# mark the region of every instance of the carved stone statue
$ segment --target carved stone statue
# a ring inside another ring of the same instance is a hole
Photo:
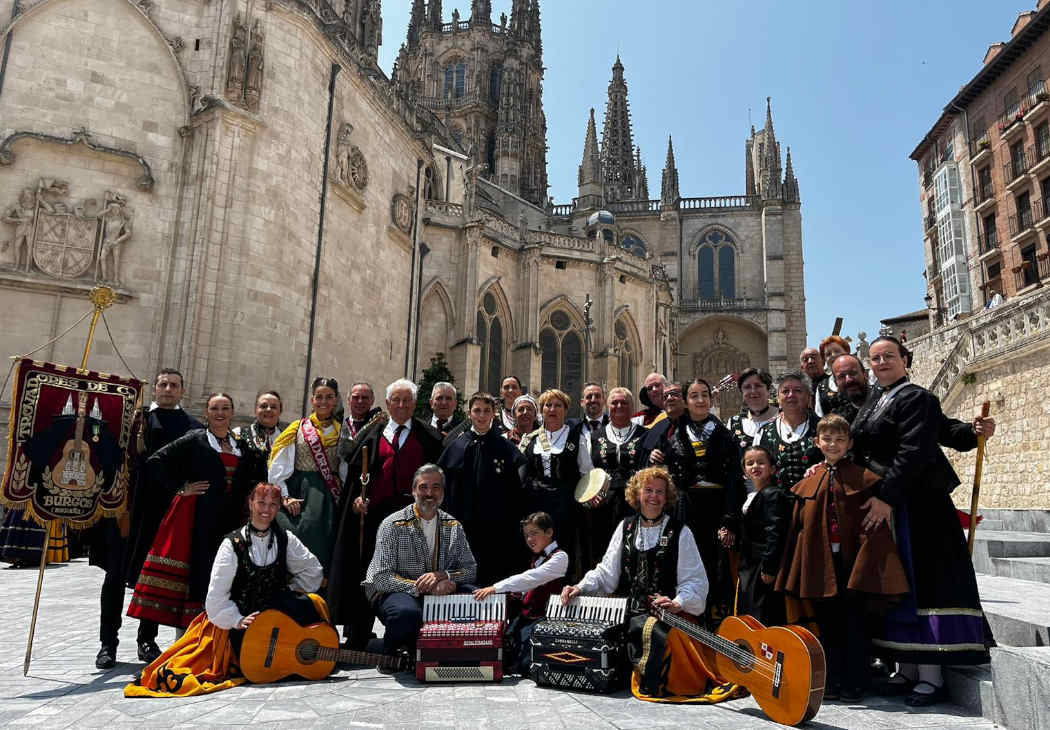
[[[856,354],[861,361],[866,364],[869,362],[869,357],[870,345],[866,338],[867,338],[867,333],[862,331],[858,333],[858,340],[856,348]]]
[[[452,11],[452,17],[453,31],[458,30],[458,26],[460,21],[460,14],[457,8]]]
[[[97,279],[119,285],[120,255],[120,247],[131,237],[133,212],[127,207],[125,198],[118,194],[107,191],[103,208],[98,215],[101,227],[101,245],[99,253]]]
[[[337,181],[344,185],[350,185],[350,158],[352,147],[350,139],[354,128],[351,123],[343,123],[337,142],[336,149],[336,160],[337,164],[336,175]]]
[[[519,238],[522,243],[527,242],[528,225],[528,221],[524,211],[521,211],[519,215],[518,227],[519,231]]]
[[[247,69],[248,37],[248,27],[243,21],[241,15],[237,13],[234,20],[229,53],[226,88],[226,94],[228,98],[236,102],[240,102],[244,88],[245,74]]]
[[[3,243],[3,253],[12,248],[10,260],[5,262],[11,264],[16,268],[28,271],[30,264],[30,249],[36,213],[36,196],[31,189],[25,188],[21,193],[18,205],[9,207],[3,214],[2,221],[15,226],[14,239]],[[25,258],[23,265],[23,254]]]
[[[501,12],[500,17],[500,25],[501,29],[506,29],[507,21],[508,20],[506,12]]]
[[[250,48],[247,59],[247,68],[244,85],[244,96],[247,107],[253,111],[258,110],[264,71],[264,51],[265,35],[260,26],[260,20],[255,20],[251,36]]]

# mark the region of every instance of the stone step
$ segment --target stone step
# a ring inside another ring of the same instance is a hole
[[[1050,646],[1050,584],[992,575],[978,574],[977,579],[983,609],[998,644],[1017,647]]]
[[[978,536],[981,529],[995,529],[1026,532],[1035,532],[1050,533],[1050,510],[1024,509],[978,509],[979,514],[984,518],[978,528]]]
[[[990,519],[986,518],[980,521],[979,528],[978,527],[979,532],[983,530],[994,531],[1005,531],[1005,521],[1001,519]]]
[[[995,703],[991,668],[990,664],[973,666],[946,666],[943,673],[944,679],[951,701],[969,711],[994,721]]]
[[[1001,558],[991,558],[995,568],[995,574],[999,576],[1050,584],[1050,557],[1023,557]]]
[[[986,718],[1013,730],[1050,730],[1050,647],[1011,647],[1005,646],[991,649],[992,698],[992,711],[990,716],[986,708],[981,711]]]
[[[973,556],[974,567],[977,572],[998,576],[998,569],[994,559],[1003,558],[1050,557],[1050,533],[994,530],[983,529],[981,525],[976,532]]]

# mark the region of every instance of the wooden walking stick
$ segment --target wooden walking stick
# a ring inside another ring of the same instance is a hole
[[[977,515],[980,483],[982,475],[986,436],[979,434],[977,449],[974,478],[971,499],[969,531],[968,536],[968,547],[971,557],[973,553],[977,523]],[[981,419],[989,417],[990,403],[986,401],[982,404]]]
[[[362,470],[360,480],[362,487],[361,499],[363,508],[367,499],[367,487],[371,477],[368,473],[368,448],[365,444],[362,448]],[[365,515],[364,509],[360,512],[359,533],[359,557],[363,559],[364,553]]]

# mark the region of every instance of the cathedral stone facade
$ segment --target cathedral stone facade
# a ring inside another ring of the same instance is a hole
[[[0,304],[7,313],[3,341],[6,354],[25,353],[61,335],[91,308],[85,295],[99,280],[114,286],[119,300],[106,314],[114,342],[100,329],[90,367],[148,378],[161,366],[177,367],[187,376],[187,406],[198,411],[210,390],[230,391],[245,418],[257,388],[281,390],[288,416],[300,412],[306,383],[317,373],[382,385],[402,375],[417,376],[435,354],[444,352],[462,390],[497,389],[501,374],[515,373],[534,390],[556,384],[577,396],[587,379],[636,389],[647,370],[715,379],[752,364],[779,370],[792,365],[805,337],[800,200],[789,151],[784,159],[771,120],[747,138],[745,193],[715,198],[682,198],[670,139],[658,198],[651,199],[641,151],[633,143],[625,68],[615,59],[600,141],[593,111],[587,121],[576,199],[561,205],[548,198],[539,0],[515,0],[510,17],[492,18],[490,1],[472,0],[470,18],[445,17],[439,0],[414,0],[407,36],[389,78],[375,63],[383,32],[380,0],[0,0],[0,42],[8,46],[0,78]],[[36,358],[78,363],[85,329],[38,349]]]

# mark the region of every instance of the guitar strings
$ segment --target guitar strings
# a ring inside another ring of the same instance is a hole
[[[698,628],[679,618],[665,613],[661,618],[670,625],[681,630],[724,655],[739,664],[749,665],[765,678],[773,678],[776,666],[761,659],[755,654],[724,638],[709,632],[704,632],[708,636],[696,636],[689,630]]]

